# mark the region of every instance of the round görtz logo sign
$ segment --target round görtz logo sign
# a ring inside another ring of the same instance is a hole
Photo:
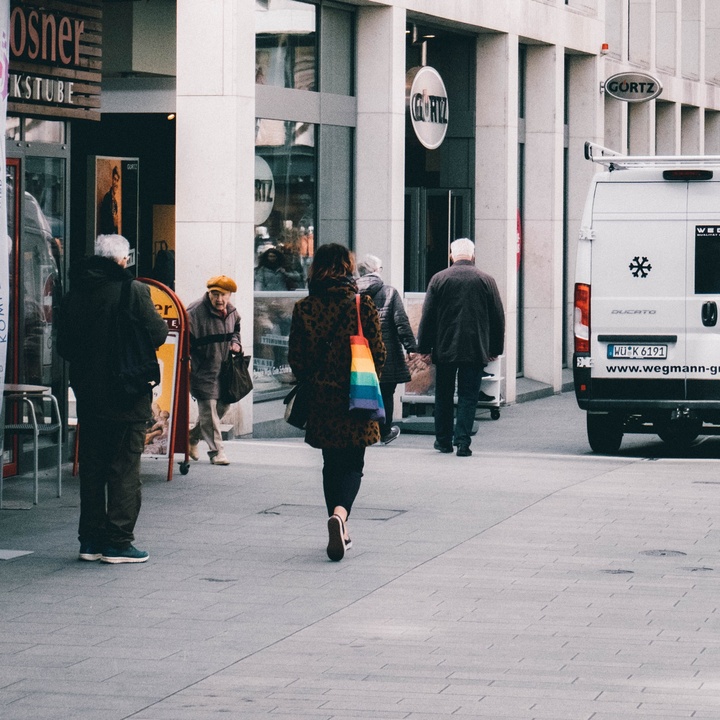
[[[609,77],[604,84],[605,93],[619,100],[631,103],[645,102],[653,99],[661,94],[663,87],[658,79],[646,73],[638,72],[622,72]]]
[[[443,81],[439,73],[433,68],[429,66],[411,68],[406,75],[406,101],[412,125],[418,139],[423,146],[429,149],[436,149],[441,145],[447,132],[448,122],[448,97]]]

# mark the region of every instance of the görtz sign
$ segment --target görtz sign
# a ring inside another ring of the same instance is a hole
[[[448,124],[448,98],[444,83],[439,73],[433,68],[429,66],[411,68],[406,75],[406,102],[411,123],[417,138],[423,146],[429,149],[436,149],[441,145],[446,135]]]
[[[102,52],[102,11],[98,0],[75,0],[71,3],[48,0],[11,0],[10,23],[8,98],[8,113],[60,118],[99,119]]]
[[[605,93],[619,100],[631,103],[645,102],[653,99],[660,95],[663,88],[659,80],[648,74],[639,72],[623,72],[611,76],[604,83],[604,89]]]

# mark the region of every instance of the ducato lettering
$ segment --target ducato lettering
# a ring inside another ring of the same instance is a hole
[[[651,315],[656,314],[656,310],[652,309],[615,309],[611,311],[612,315],[619,314],[644,315]]]

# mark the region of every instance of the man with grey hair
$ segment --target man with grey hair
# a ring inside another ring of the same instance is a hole
[[[428,286],[418,333],[418,346],[420,354],[430,355],[436,370],[435,397],[435,449],[443,453],[453,453],[453,445],[457,446],[457,456],[470,457],[471,434],[484,366],[503,352],[505,325],[504,310],[495,280],[475,266],[475,245],[470,239],[462,238],[451,243],[452,266],[433,275]],[[457,385],[457,416],[453,429],[453,410],[456,381]]]
[[[121,300],[135,323],[145,329],[154,347],[160,347],[168,333],[168,328],[152,302],[148,285],[136,281],[126,267],[129,255],[129,243],[123,236],[113,234],[97,236],[94,256],[82,259],[70,271],[71,290],[62,300],[58,339],[58,353],[70,363],[70,382],[76,397],[79,434],[80,500],[79,540],[81,560],[114,563],[140,563],[148,560],[148,552],[133,547],[134,531],[141,503],[140,459],[144,448],[146,424],[151,418],[152,391],[150,385],[136,394],[124,387],[119,390],[113,376],[113,357],[116,352],[117,323]]]

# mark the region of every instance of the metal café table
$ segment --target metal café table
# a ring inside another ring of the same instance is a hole
[[[29,434],[33,439],[34,504],[38,504],[39,494],[38,460],[39,440],[41,435],[54,435],[57,448],[57,497],[61,497],[62,487],[62,423],[57,399],[51,392],[51,387],[28,384],[5,384],[3,389],[6,422],[4,426],[5,436]],[[45,420],[46,415],[44,411],[39,423],[35,405],[49,406],[49,422]],[[0,510],[3,506],[3,472],[0,466]],[[4,465],[4,454],[0,465]]]

